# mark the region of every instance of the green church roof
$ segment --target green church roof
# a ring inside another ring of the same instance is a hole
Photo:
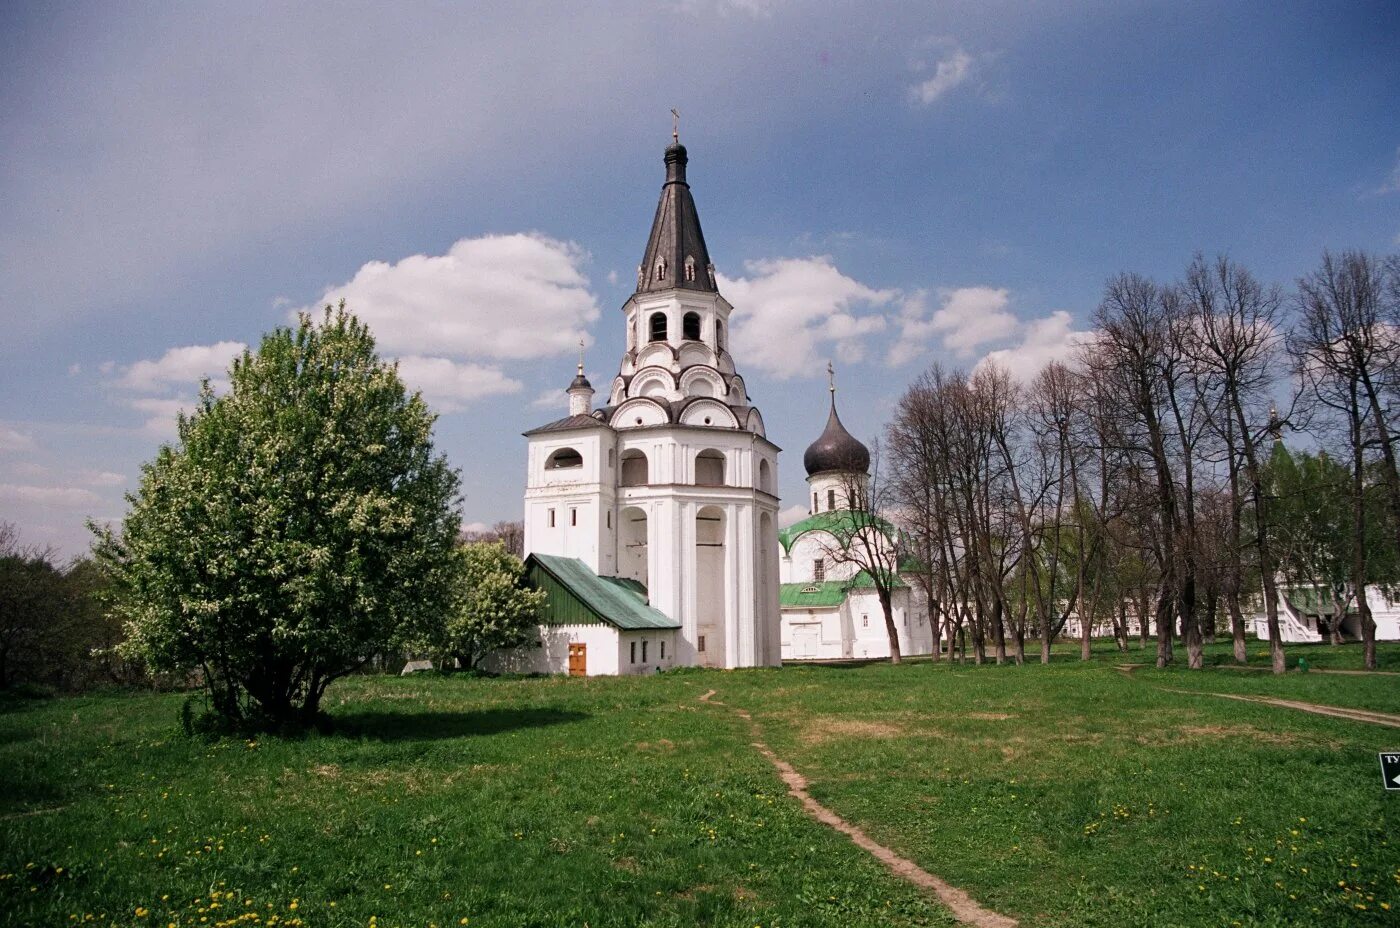
[[[779,531],[778,536],[785,551],[789,551],[799,536],[814,531],[822,531],[832,535],[843,541],[850,538],[860,528],[867,524],[865,515],[858,520],[851,510],[835,510],[816,514]],[[887,535],[893,535],[895,531],[892,525],[881,518],[875,521]]]
[[[780,585],[780,607],[830,607],[840,605],[846,597],[847,585],[844,581],[825,581],[806,583],[785,583]]]
[[[645,587],[634,580],[598,575],[580,559],[532,553],[526,561],[527,580],[537,588],[547,589],[549,599],[544,610],[545,624],[588,624],[603,622],[624,630],[680,628],[682,624],[647,604]]]
[[[815,581],[804,583],[788,583],[780,584],[780,607],[798,607],[823,608],[841,605],[850,590],[868,590],[874,587],[871,575],[862,569],[849,580]],[[896,577],[893,584],[894,588],[902,588],[908,585]]]

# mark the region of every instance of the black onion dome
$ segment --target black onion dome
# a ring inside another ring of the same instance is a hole
[[[823,433],[806,449],[803,460],[804,466],[809,477],[828,472],[867,473],[870,465],[870,453],[867,447],[847,431],[842,424],[836,411],[833,399],[829,416]]]
[[[571,391],[575,389],[582,388],[592,389],[591,384],[581,371],[571,382],[568,388]]]

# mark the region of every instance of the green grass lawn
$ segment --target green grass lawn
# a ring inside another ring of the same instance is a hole
[[[336,684],[326,698],[338,731],[299,739],[192,741],[179,731],[180,695],[124,694],[0,703],[0,923],[20,925],[324,925],[633,926],[953,925],[947,913],[836,834],[802,815],[731,710],[698,702],[703,691],[752,712],[769,744],[809,778],[813,795],[887,845],[1027,926],[1400,925],[1400,793],[1382,793],[1375,752],[1400,747],[1400,731],[1169,689],[1247,692],[1399,712],[1400,678],[1141,669],[1128,676],[1112,668],[1125,661],[1109,645],[1087,666],[1059,652],[1051,666],[872,665],[590,680],[353,679]],[[1346,648],[1308,659],[1344,666],[1360,656]],[[1400,666],[1400,647],[1382,649],[1386,666]]]

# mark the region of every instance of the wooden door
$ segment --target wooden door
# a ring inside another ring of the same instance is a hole
[[[568,675],[573,676],[586,676],[586,643],[570,643],[568,654]]]

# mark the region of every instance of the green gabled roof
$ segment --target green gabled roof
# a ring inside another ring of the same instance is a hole
[[[780,606],[785,607],[829,607],[838,605],[845,599],[847,586],[842,580],[806,583],[785,583],[780,585]]]
[[[874,587],[871,576],[867,571],[861,570],[849,580],[815,581],[804,583],[785,583],[780,585],[780,607],[828,607],[840,605],[851,590],[866,590]],[[900,589],[908,585],[896,577],[893,586]]]
[[[860,528],[868,524],[866,516],[861,516],[859,522],[851,510],[836,510],[816,514],[779,531],[779,539],[785,551],[790,551],[792,545],[801,535],[814,531],[824,531],[844,541],[853,535]],[[877,517],[875,521],[887,535],[893,536],[896,530],[890,523]]]
[[[862,569],[846,584],[848,588],[855,589],[874,589],[874,584],[873,579],[870,573],[866,570]],[[902,588],[908,585],[896,574],[891,585],[892,588]]]
[[[634,580],[599,576],[586,564],[578,559],[551,555],[531,554],[526,562],[527,577],[535,570],[542,570],[571,598],[597,621],[601,621],[623,630],[680,628],[682,624],[647,604],[645,587]],[[550,602],[544,607],[546,624],[558,624],[557,613],[567,610],[565,604]]]
[[[1335,608],[1332,592],[1329,588],[1322,586],[1303,586],[1280,589],[1280,593],[1284,596],[1297,612],[1305,614],[1332,614]],[[1350,603],[1347,611],[1350,615],[1356,611]]]

